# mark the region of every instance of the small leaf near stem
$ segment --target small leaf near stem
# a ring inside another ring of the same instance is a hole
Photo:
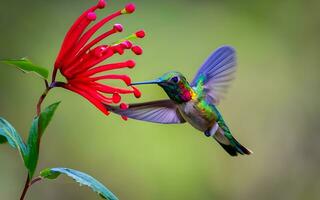
[[[33,175],[36,168],[39,155],[39,153],[41,138],[46,128],[49,124],[60,102],[58,102],[49,106],[34,119],[31,127],[27,143],[28,145],[29,154],[27,162],[27,168],[28,168],[31,179]]]

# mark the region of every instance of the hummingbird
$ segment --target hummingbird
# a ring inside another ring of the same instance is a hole
[[[156,123],[167,124],[181,124],[187,122],[196,129],[204,133],[205,136],[214,138],[224,149],[228,153],[232,156],[243,155],[249,155],[253,152],[242,145],[235,139],[217,107],[219,102],[223,96],[234,77],[236,69],[236,54],[234,48],[230,46],[222,46],[213,52],[199,69],[191,83],[189,83],[182,73],[175,71],[171,71],[166,73],[159,78],[149,81],[131,83],[131,85],[156,84],[162,88],[168,94],[169,99],[160,100],[142,103],[129,104],[127,109],[122,109],[116,106],[105,105],[107,109],[114,113],[134,119]]]

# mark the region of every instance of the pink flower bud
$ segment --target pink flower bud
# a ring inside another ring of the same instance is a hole
[[[105,7],[106,5],[106,4],[105,0],[99,0],[98,5],[97,3],[97,7],[101,9]]]
[[[120,24],[116,24],[113,26],[114,30],[116,30],[118,32],[122,32],[123,30],[123,26]]]
[[[133,13],[135,10],[135,5],[132,3],[130,3],[126,5],[125,8],[126,12],[129,13]]]

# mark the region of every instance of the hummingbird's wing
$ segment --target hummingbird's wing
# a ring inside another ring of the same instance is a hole
[[[117,106],[115,106],[105,105],[108,110],[117,114],[130,118],[145,121],[164,124],[173,124],[184,123],[185,121],[181,115],[176,105],[173,101],[169,100],[160,100],[158,101],[154,101],[142,103],[133,104],[129,104],[129,108],[125,110],[121,109]]]
[[[208,59],[204,63],[198,71],[195,77],[191,83],[191,86],[199,90],[203,90],[203,93],[208,101],[212,102],[217,105],[221,99],[226,92],[228,87],[235,76],[236,66],[236,56],[235,51],[232,47],[228,46],[222,46],[212,53]]]

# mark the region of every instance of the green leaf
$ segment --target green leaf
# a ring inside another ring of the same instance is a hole
[[[27,148],[20,135],[13,127],[9,122],[4,119],[0,117],[0,144],[7,142],[8,142],[8,144],[14,148],[18,149],[20,155],[24,162],[26,161],[26,158],[28,153]]]
[[[54,103],[45,108],[45,109],[42,113],[41,111],[40,118],[40,130],[41,136],[43,135],[45,130],[49,124],[57,108],[61,102],[59,102],[61,101]]]
[[[44,79],[47,79],[48,77],[49,72],[48,71],[46,68],[39,66],[36,65],[32,63],[32,62],[25,58],[21,59],[17,59],[17,60],[12,59],[4,60],[0,60],[2,62],[7,64],[12,65],[16,67],[25,73],[33,72],[34,73]]]
[[[95,192],[99,194],[102,198],[112,200],[118,200],[118,198],[108,189],[101,183],[89,175],[79,171],[71,169],[65,168],[48,168],[44,170],[40,172],[40,174],[42,178],[51,179],[56,179],[60,174],[64,174],[72,178],[81,185],[85,185],[89,187]]]
[[[28,150],[29,153],[26,165],[29,171],[29,176],[32,178],[34,174],[37,165],[39,154],[39,146],[38,142],[42,136],[53,116],[55,111],[60,103],[60,101],[49,106],[42,112],[41,111],[40,117],[36,117],[33,121],[29,134],[28,141],[27,140]]]
[[[6,137],[0,135],[0,144],[6,143],[7,141]]]

